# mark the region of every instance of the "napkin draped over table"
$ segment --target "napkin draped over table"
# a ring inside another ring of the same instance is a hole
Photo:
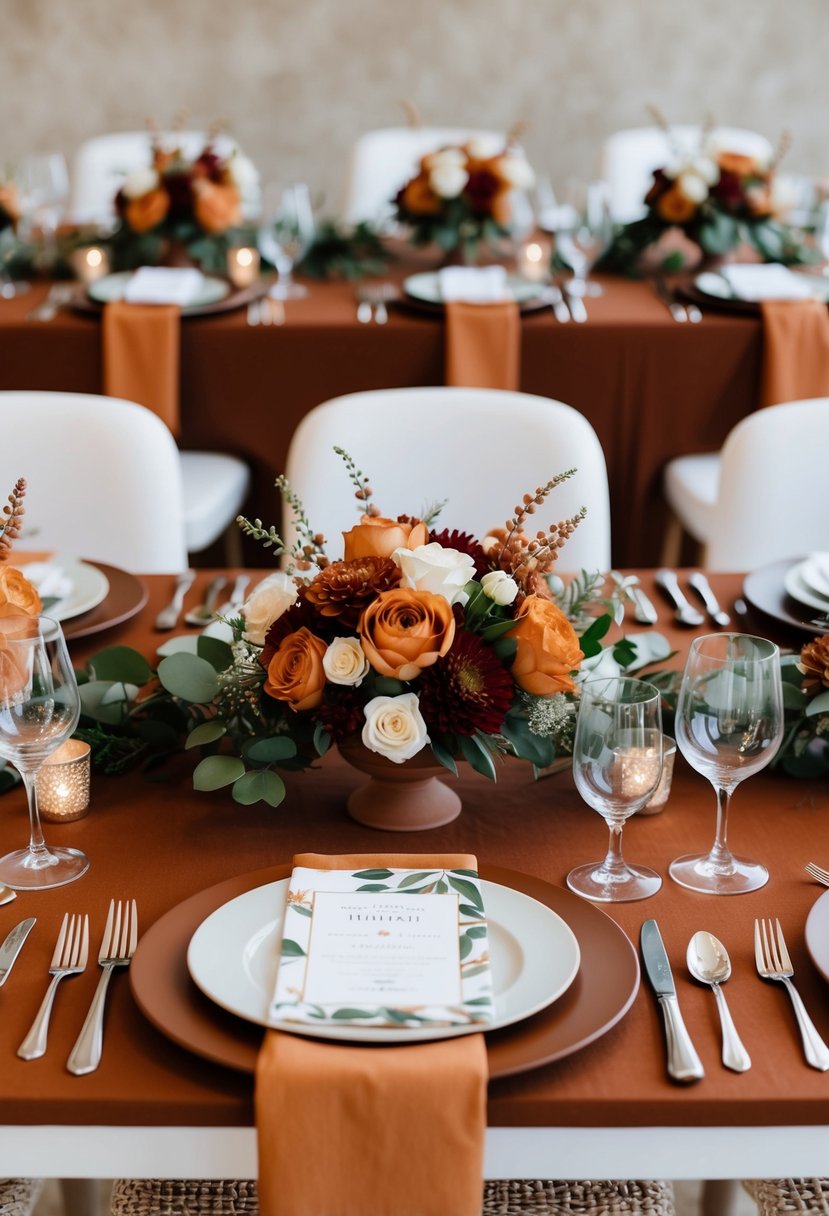
[[[479,1216],[482,1202],[483,1147],[486,1124],[487,1061],[483,1035],[472,1034],[431,1042],[384,1046],[341,1044],[273,1030],[267,1032],[258,1058],[255,1096],[259,1170],[258,1186],[261,1216]],[[321,869],[440,866],[449,869],[478,867],[471,855],[299,855],[295,856],[293,865]]]
[[[760,405],[765,406],[814,397],[829,396],[829,311],[823,301],[811,300],[766,300],[761,303],[764,338],[761,384]]]
[[[103,356],[103,391],[105,395],[133,401],[154,411],[177,437],[180,433],[180,307],[174,304],[145,304],[114,301],[104,305],[102,334]]]
[[[450,386],[491,388],[518,390],[520,378],[520,318],[518,305],[509,293],[506,272],[502,266],[480,267],[447,267],[439,272],[440,292],[445,305],[446,327],[445,366],[445,383]]]

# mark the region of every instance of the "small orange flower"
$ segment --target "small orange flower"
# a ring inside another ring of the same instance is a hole
[[[527,597],[516,615],[516,624],[506,635],[517,640],[517,651],[511,670],[516,683],[527,692],[535,695],[548,696],[558,692],[571,692],[576,688],[571,673],[578,668],[584,656],[579,647],[577,636],[569,619],[554,602],[532,595]]]
[[[159,225],[165,218],[169,209],[170,201],[166,190],[158,187],[136,198],[127,200],[124,207],[124,219],[128,226],[135,232],[141,234],[149,231]]]
[[[655,201],[655,208],[662,219],[671,224],[682,224],[692,219],[697,210],[697,203],[687,197],[675,182],[664,194]]]
[[[400,204],[405,211],[413,215],[435,215],[440,214],[444,203],[440,198],[431,188],[428,178],[425,174],[421,174],[409,181],[403,190],[400,199]]]
[[[12,567],[0,565],[0,614],[5,615],[38,615],[42,610],[42,603],[37,589],[20,571]]]
[[[761,172],[754,156],[727,151],[721,151],[717,157],[717,162],[721,172],[733,173],[738,176],[743,177],[757,175]]]
[[[428,528],[421,520],[394,520],[380,516],[363,515],[358,525],[343,534],[344,546],[344,561],[350,561],[358,558],[371,557],[390,557],[397,548],[414,549],[428,542]]]
[[[239,192],[235,186],[228,184],[217,184],[205,178],[199,178],[193,182],[194,201],[193,206],[195,218],[204,231],[212,235],[217,235],[240,223],[242,218]]]

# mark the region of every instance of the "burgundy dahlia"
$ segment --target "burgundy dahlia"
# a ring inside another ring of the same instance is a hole
[[[418,683],[420,710],[428,726],[441,732],[468,736],[476,733],[493,734],[499,731],[513,699],[514,689],[512,678],[493,650],[476,635],[459,628],[456,632],[454,642],[444,658],[423,671]]]

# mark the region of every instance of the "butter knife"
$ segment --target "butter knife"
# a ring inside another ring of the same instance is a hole
[[[36,918],[32,917],[21,922],[11,930],[0,948],[0,988],[5,983],[28,935],[36,922]]]
[[[656,921],[647,919],[642,925],[640,939],[641,950],[646,972],[651,985],[657,996],[664,1017],[667,1051],[667,1069],[670,1076],[680,1082],[689,1083],[704,1077],[704,1069],[683,1021],[678,1002],[670,965]]]

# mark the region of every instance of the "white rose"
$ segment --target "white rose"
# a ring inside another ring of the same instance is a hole
[[[465,145],[469,157],[478,160],[487,159],[496,156],[503,151],[504,141],[500,136],[483,136],[474,138]]]
[[[468,180],[468,175],[465,169],[459,165],[447,164],[438,165],[429,172],[429,183],[431,188],[440,198],[454,198],[460,195]]]
[[[705,181],[708,186],[712,186],[719,180],[720,174],[719,168],[715,161],[709,157],[705,156],[701,156],[694,161],[693,168],[696,173]]]
[[[446,147],[428,155],[424,160],[425,167],[430,170],[443,166],[462,167],[466,165],[467,161],[466,153],[459,147]]]
[[[677,185],[684,196],[690,201],[698,204],[704,201],[708,195],[708,187],[705,181],[693,170],[686,170],[677,178]]]
[[[138,198],[157,188],[160,180],[158,172],[154,168],[144,167],[135,170],[128,175],[122,185],[121,189],[124,196],[131,199]]]
[[[293,578],[284,572],[276,572],[263,580],[254,590],[242,606],[241,613],[245,620],[245,638],[255,644],[263,644],[268,630],[273,622],[279,618],[297,599],[298,587]]]
[[[514,579],[501,570],[487,572],[481,579],[481,585],[486,595],[498,605],[505,606],[513,602],[518,593],[518,586]]]
[[[515,189],[522,190],[531,189],[535,183],[535,175],[525,156],[512,154],[500,158],[498,167],[502,177]]]
[[[365,722],[362,733],[362,741],[366,747],[396,763],[403,763],[419,752],[429,741],[426,725],[420,713],[418,698],[415,693],[405,693],[395,697],[383,696],[375,697],[364,706]]]
[[[245,196],[258,188],[259,180],[259,174],[252,160],[244,154],[238,152],[233,154],[228,162],[228,171],[234,183],[237,187],[241,195]]]
[[[328,681],[335,684],[357,687],[369,670],[370,665],[363,651],[359,639],[355,637],[338,637],[331,642],[322,659],[323,668]]]
[[[410,550],[399,548],[391,555],[402,571],[401,586],[442,595],[451,603],[465,603],[468,597],[463,594],[463,588],[475,575],[474,561],[469,555],[433,542]]]

